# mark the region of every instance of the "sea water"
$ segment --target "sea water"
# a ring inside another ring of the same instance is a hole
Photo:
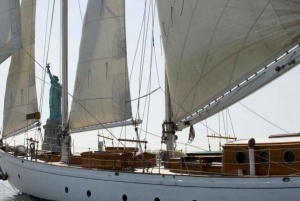
[[[0,201],[43,201],[42,199],[34,198],[30,196],[26,195],[18,195],[17,193],[7,181],[4,181],[0,180]]]

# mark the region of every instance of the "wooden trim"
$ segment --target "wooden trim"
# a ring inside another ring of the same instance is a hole
[[[218,138],[227,139],[231,139],[235,140],[238,138],[234,137],[232,137],[228,136],[230,137],[220,135],[212,134],[211,135],[207,135],[207,137],[214,138]]]
[[[122,141],[133,142],[146,143],[147,143],[147,141],[139,140],[123,139],[120,138],[117,140]]]
[[[115,140],[112,138],[101,135],[96,135],[99,137],[106,138],[104,139]]]

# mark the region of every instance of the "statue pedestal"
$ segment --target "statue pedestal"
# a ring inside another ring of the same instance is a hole
[[[60,120],[50,120],[48,119],[46,123],[47,124],[42,127],[45,129],[44,134],[44,142],[42,146],[43,151],[44,150],[47,150],[61,153],[61,146],[58,146],[57,143],[57,134],[59,130],[58,125],[59,127],[62,123],[62,121]]]

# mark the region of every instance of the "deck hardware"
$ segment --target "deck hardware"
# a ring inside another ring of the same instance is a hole
[[[283,182],[289,182],[290,180],[290,178],[288,177],[283,177]]]

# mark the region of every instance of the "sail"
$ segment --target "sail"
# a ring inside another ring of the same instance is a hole
[[[35,20],[36,4],[36,0],[22,0],[21,7],[21,16],[22,32],[23,48],[18,52],[12,56],[10,67],[7,80],[5,97],[4,104],[3,133],[3,137],[7,137],[15,135],[11,133],[27,127],[38,121],[36,120],[30,120],[26,121],[26,114],[36,113],[38,110],[35,77],[35,47],[34,49],[35,41]]]
[[[1,26],[0,33],[0,63],[1,63],[10,56],[17,52],[18,50],[22,48],[21,24],[20,21],[20,4],[19,0],[0,0],[0,28]]]
[[[199,121],[213,115],[228,106],[248,95],[280,75],[282,71],[271,76],[266,76],[269,69],[276,73],[274,69],[268,68],[270,63],[281,59],[280,55],[287,55],[289,49],[297,45],[300,40],[300,4],[299,0],[198,0],[183,1],[179,0],[157,1],[160,24],[167,67],[167,74],[172,103],[172,107],[175,123],[185,122],[186,126],[190,125],[189,118],[196,115]],[[255,82],[246,82],[252,79],[252,75],[258,75]],[[231,95],[224,101],[226,95],[234,91],[235,95]],[[294,55],[290,54],[289,58],[293,59]]]
[[[127,67],[126,39],[125,26],[125,0],[89,0],[84,20],[77,71],[70,115],[69,126],[71,130],[90,126],[125,120],[131,117],[131,111],[130,94]]]

